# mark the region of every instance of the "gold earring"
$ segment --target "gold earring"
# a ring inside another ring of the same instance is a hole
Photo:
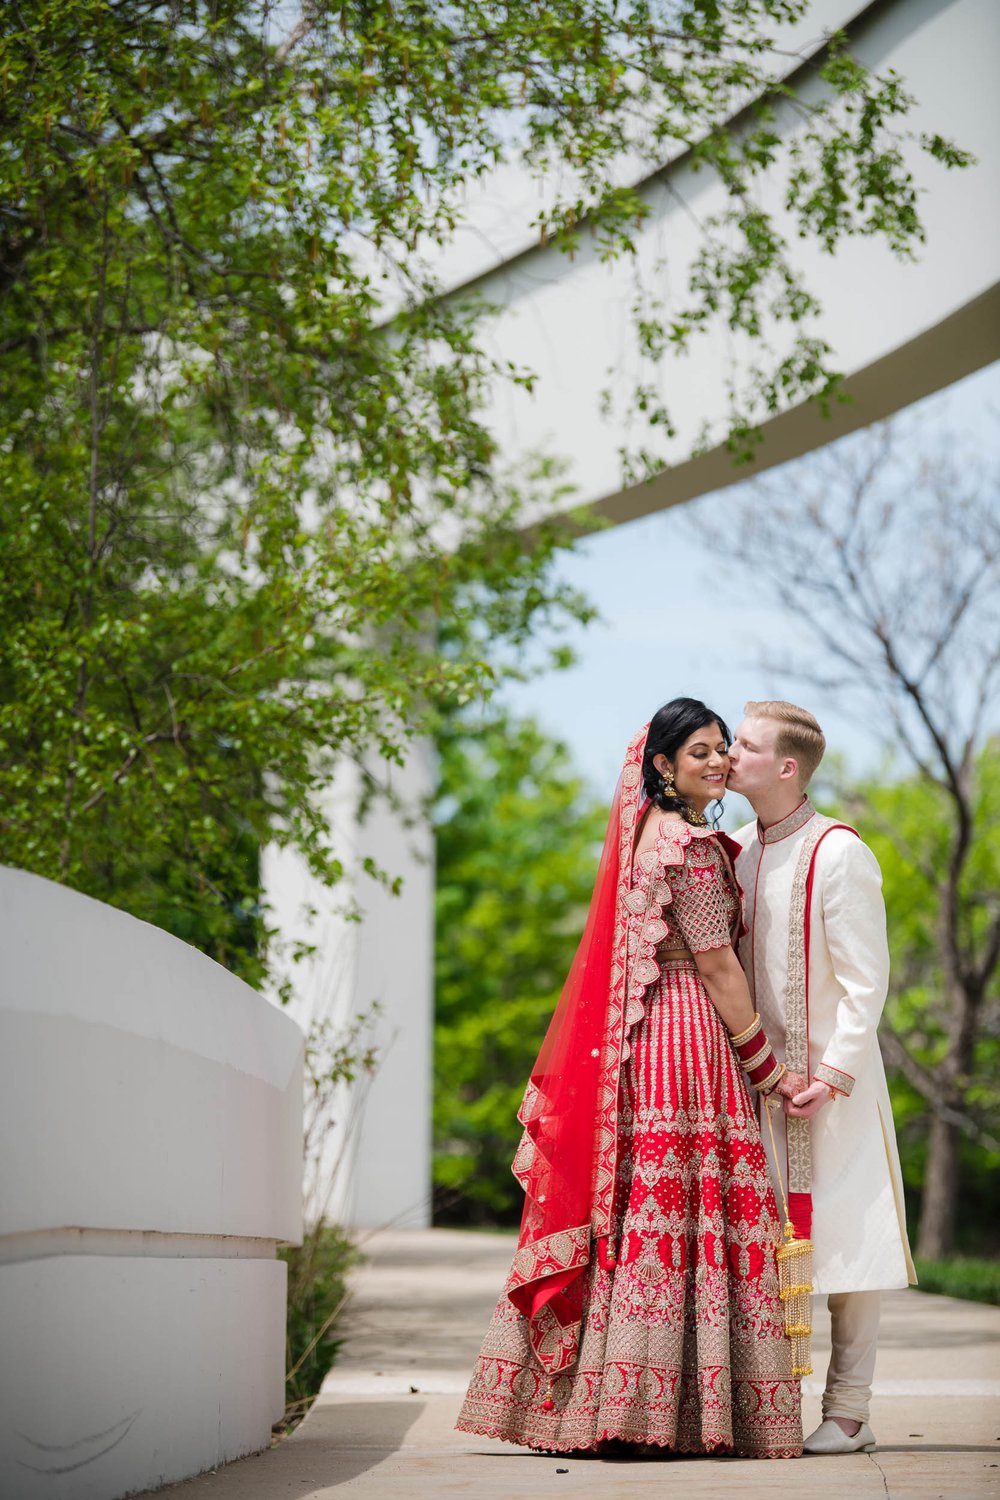
[[[671,767],[663,778],[664,783],[662,795],[667,798],[676,798],[676,789],[673,770]]]

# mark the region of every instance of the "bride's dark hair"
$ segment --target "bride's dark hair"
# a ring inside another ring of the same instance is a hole
[[[688,810],[685,800],[681,797],[664,795],[665,779],[653,764],[653,758],[661,753],[673,762],[680,747],[694,732],[716,722],[727,745],[732,742],[732,733],[723,718],[700,700],[682,697],[672,700],[661,707],[654,715],[650,723],[642,764],[644,790],[654,805],[662,811],[684,813]]]

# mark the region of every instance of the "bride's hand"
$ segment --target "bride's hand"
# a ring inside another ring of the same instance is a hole
[[[807,1085],[802,1075],[786,1070],[772,1092],[790,1101],[794,1096],[803,1092]]]

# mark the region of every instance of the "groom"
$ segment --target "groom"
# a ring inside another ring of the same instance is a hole
[[[819,1427],[805,1439],[805,1451],[823,1454],[873,1450],[875,1439],[868,1422],[878,1334],[880,1290],[904,1287],[916,1281],[906,1235],[901,1178],[888,1092],[876,1031],[886,996],[889,965],[880,869],[874,856],[854,831],[816,813],[805,792],[825,750],[825,739],[814,716],[789,702],[749,702],[732,746],[728,788],[748,799],[758,819],[735,834],[743,850],[735,867],[746,898],[747,931],[739,951],[756,1006],[775,1051],[810,1082],[774,1120],[781,1177],[789,1189],[791,1218],[814,1245],[814,1290],[828,1295],[833,1345]]]

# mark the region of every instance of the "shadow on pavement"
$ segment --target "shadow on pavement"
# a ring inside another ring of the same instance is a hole
[[[403,1446],[407,1434],[424,1411],[424,1403],[411,1398],[402,1398],[398,1401],[390,1400],[324,1403],[317,1404],[288,1446],[295,1449],[295,1474],[308,1468],[313,1483],[330,1485],[344,1483],[357,1477]]]
[[[991,1444],[933,1443],[921,1442],[878,1444],[874,1456],[893,1454],[935,1453],[966,1454],[992,1454],[1000,1467],[1000,1439]]]
[[[280,1494],[282,1500],[292,1500],[352,1481],[400,1448],[424,1409],[422,1401],[403,1400],[371,1402],[340,1402],[317,1406],[292,1437],[257,1457],[237,1461],[168,1488],[180,1500],[265,1500]]]

